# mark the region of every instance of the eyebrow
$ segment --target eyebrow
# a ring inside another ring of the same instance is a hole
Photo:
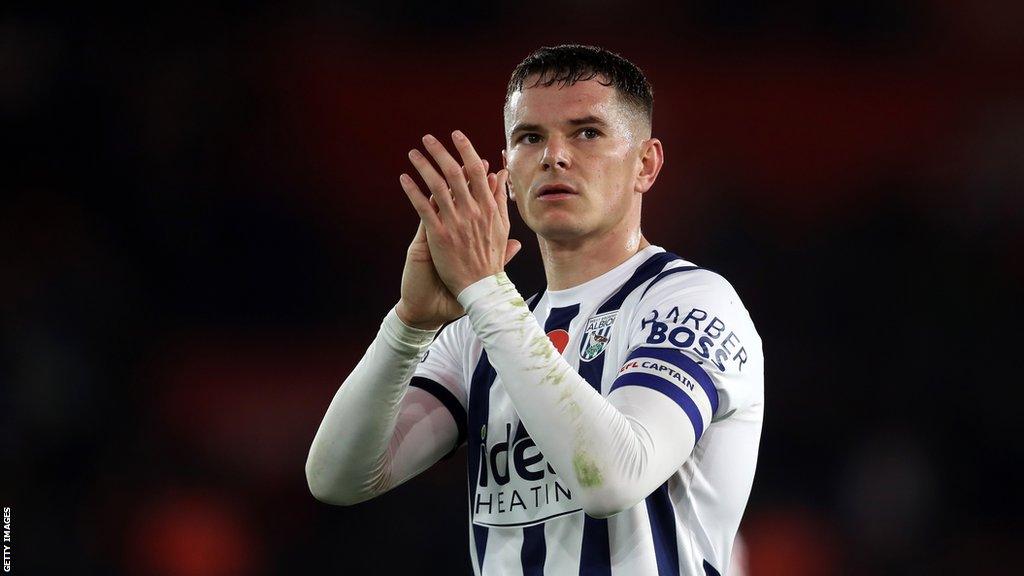
[[[568,124],[575,126],[590,124],[605,126],[608,124],[604,120],[598,117],[593,115],[588,116],[584,117],[567,121]]]
[[[607,122],[599,117],[593,115],[589,115],[585,117],[570,119],[565,122],[570,126],[591,125],[607,126]],[[542,128],[539,124],[521,123],[515,126],[510,134],[515,134],[521,132],[539,132]]]

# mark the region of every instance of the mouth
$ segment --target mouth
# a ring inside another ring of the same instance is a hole
[[[568,198],[578,194],[574,188],[565,184],[548,184],[539,188],[535,196],[536,198],[544,200],[554,200]]]

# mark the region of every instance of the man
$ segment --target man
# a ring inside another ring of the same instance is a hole
[[[641,198],[655,182],[663,162],[662,144],[651,136],[652,90],[640,70],[619,56],[598,48],[569,45],[537,50],[517,67],[509,84],[504,113],[506,141],[503,170],[491,175],[464,133],[452,133],[457,161],[440,141],[428,135],[423,140],[427,155],[413,149],[409,156],[426,189],[404,173],[399,181],[421,220],[403,271],[401,297],[363,358],[335,396],[313,442],[305,470],[312,493],[325,502],[349,505],[383,494],[467,443],[471,556],[475,574],[567,574],[646,575],[724,573],[753,478],[763,413],[763,364],[760,339],[734,290],[723,278],[650,244],[640,231]],[[502,269],[520,247],[509,235],[506,190],[526,224],[537,233],[549,286],[526,302]]]

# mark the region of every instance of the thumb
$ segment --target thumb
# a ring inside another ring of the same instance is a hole
[[[508,262],[522,249],[522,244],[517,240],[513,239],[508,239],[506,248],[504,264],[508,265]]]
[[[409,251],[415,251],[419,255],[430,257],[430,240],[425,224],[421,221],[418,226],[416,233],[409,246]]]
[[[425,226],[421,219],[419,223],[416,233],[413,240],[413,244],[420,243],[427,243]],[[432,198],[430,202],[433,202]]]

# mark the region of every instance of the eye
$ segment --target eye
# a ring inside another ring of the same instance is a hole
[[[580,131],[580,135],[585,139],[590,140],[595,139],[601,135],[600,131],[594,128],[585,128]]]
[[[540,142],[541,136],[536,133],[525,133],[518,138],[517,142],[523,142],[529,144],[535,144]]]

